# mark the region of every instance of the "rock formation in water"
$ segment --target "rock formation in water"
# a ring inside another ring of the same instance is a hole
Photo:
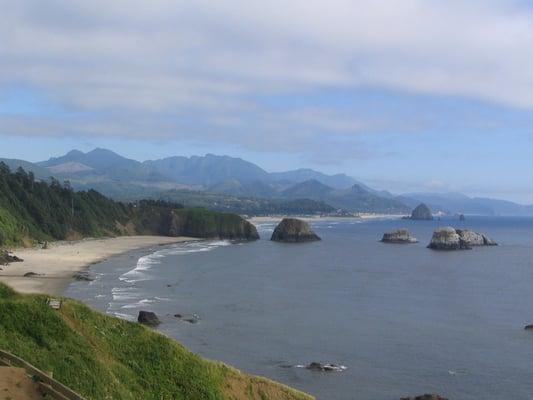
[[[345,366],[337,364],[330,363],[322,364],[318,362],[312,362],[304,367],[307,369],[316,371],[331,372],[341,372],[346,370],[347,369]]]
[[[271,238],[272,241],[287,242],[304,242],[321,240],[320,237],[315,234],[307,222],[293,218],[284,218],[277,226],[274,231]]]
[[[399,229],[394,231],[385,233],[380,241],[387,243],[401,243],[399,244],[408,243],[417,243],[418,241],[417,239],[411,236],[410,232],[406,229]]]
[[[81,281],[93,281],[94,279],[89,273],[88,271],[79,271],[75,273],[72,276],[74,280]]]
[[[526,330],[530,330],[533,331],[533,324],[529,324],[531,325],[527,325],[523,328]]]
[[[435,250],[463,250],[470,249],[475,246],[494,246],[498,244],[486,235],[469,230],[456,229],[452,227],[443,227],[445,228],[440,228],[435,231],[428,247]]]
[[[423,203],[422,203],[413,210],[410,219],[415,220],[432,220],[433,218],[431,211],[427,205]]]
[[[445,398],[435,394],[425,394],[423,395],[411,397],[404,397],[399,400],[449,400]]]
[[[145,325],[149,326],[154,327],[158,326],[160,324],[160,320],[154,312],[146,311],[139,311],[138,318],[138,322]]]

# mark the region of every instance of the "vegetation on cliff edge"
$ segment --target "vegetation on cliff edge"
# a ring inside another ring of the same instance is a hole
[[[224,364],[206,360],[192,353],[175,341],[139,324],[126,321],[99,313],[77,301],[64,298],[60,311],[48,307],[46,295],[19,295],[6,285],[0,283],[0,348],[14,353],[41,369],[52,373],[53,377],[89,399],[154,399],[265,400],[311,400],[310,396],[266,379],[247,375]]]

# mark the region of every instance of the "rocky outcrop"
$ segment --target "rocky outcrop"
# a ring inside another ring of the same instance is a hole
[[[394,231],[385,233],[382,238],[381,241],[385,243],[397,243],[402,244],[413,243],[417,243],[418,241],[417,239],[411,236],[410,232],[406,229],[399,229]]]
[[[430,209],[429,208],[426,204],[422,203],[413,210],[410,219],[413,220],[432,220],[433,216]]]
[[[0,250],[0,265],[6,265],[13,262],[20,262],[24,261],[22,259],[7,251],[4,251]]]
[[[137,233],[150,235],[155,234],[174,237],[179,236],[186,236],[200,238],[216,238],[234,240],[255,240],[260,238],[256,228],[253,224],[236,214],[222,213],[200,208],[173,209],[168,207],[164,207],[147,202],[138,207],[138,219],[136,225]]]
[[[456,231],[465,242],[470,246],[496,246],[497,244],[496,242],[484,234],[475,232],[470,230],[462,229],[457,229]]]
[[[448,399],[435,394],[425,394],[423,395],[411,397],[404,397],[399,400],[448,400]]]
[[[315,234],[307,222],[298,219],[290,218],[284,218],[277,226],[274,231],[271,238],[272,241],[287,242],[305,242],[321,240],[319,236]]]
[[[332,372],[341,372],[346,370],[347,369],[345,366],[337,364],[330,363],[322,364],[318,362],[312,362],[306,366],[304,367],[307,369],[315,371]]]
[[[470,249],[475,246],[494,246],[498,244],[486,235],[469,230],[456,229],[452,227],[445,227],[437,230],[434,233],[428,248],[439,250],[465,250]]]
[[[94,279],[89,273],[88,271],[78,271],[80,272],[76,272],[73,276],[73,279],[79,281],[93,281]]]
[[[138,322],[145,325],[149,326],[154,327],[158,326],[160,324],[160,320],[154,312],[146,311],[139,311],[138,318]]]

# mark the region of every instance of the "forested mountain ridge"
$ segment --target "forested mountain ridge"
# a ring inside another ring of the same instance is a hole
[[[143,233],[171,236],[189,235],[199,237],[215,237],[235,239],[253,239],[258,237],[254,226],[237,215],[227,214],[200,209],[185,209],[182,205],[161,201],[143,201],[125,204],[108,198],[94,190],[75,192],[68,183],[62,184],[54,178],[48,182],[37,180],[33,174],[20,169],[13,173],[6,164],[0,162],[0,246],[29,244],[35,241],[58,240]]]

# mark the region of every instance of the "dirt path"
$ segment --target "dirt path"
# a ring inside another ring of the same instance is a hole
[[[39,390],[38,384],[31,379],[23,368],[7,367],[0,367],[0,400],[42,400],[43,396]]]

